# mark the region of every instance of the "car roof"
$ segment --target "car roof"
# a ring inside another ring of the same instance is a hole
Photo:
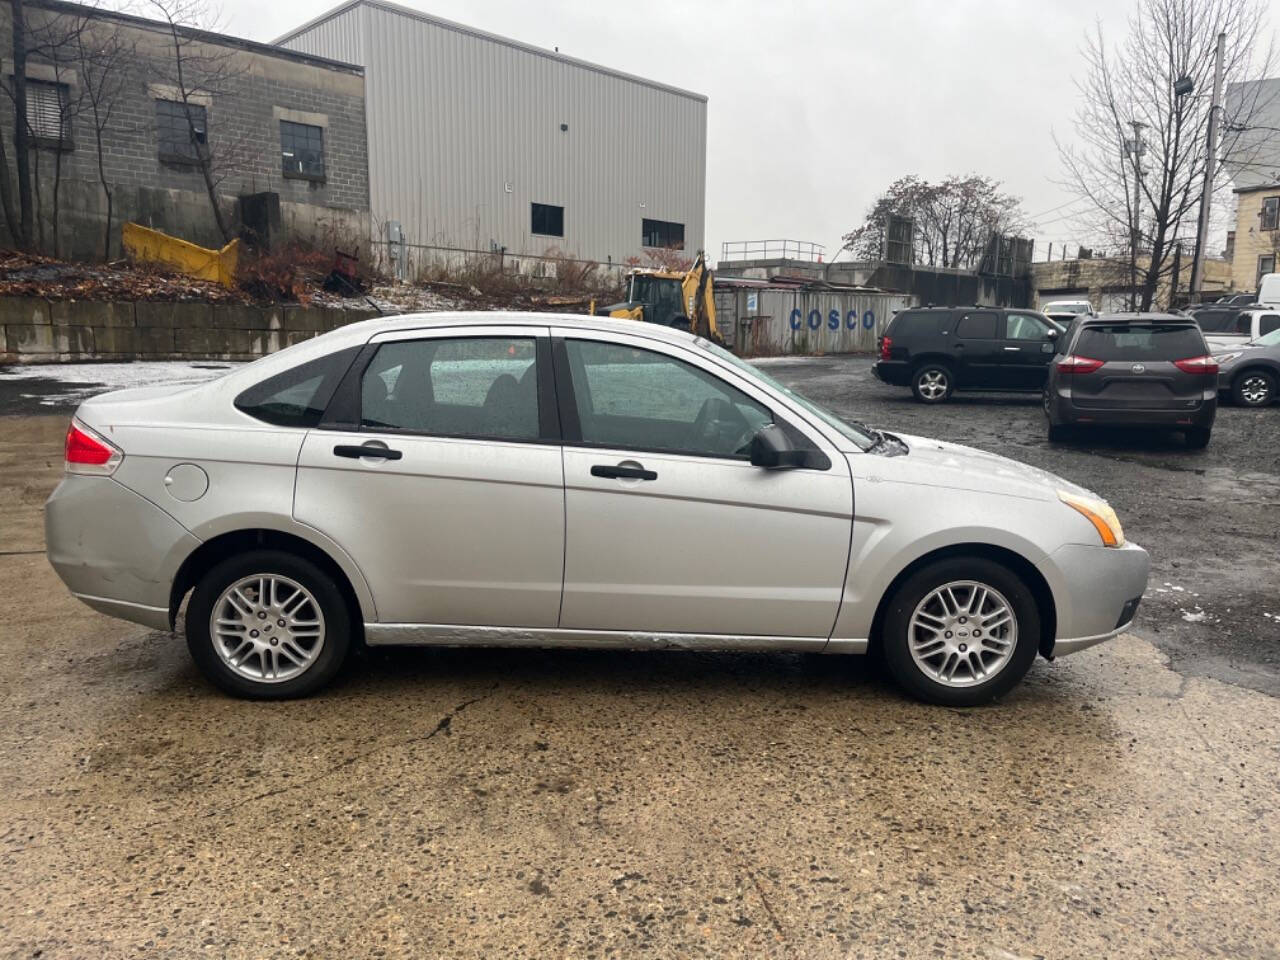
[[[652,339],[688,344],[696,339],[690,331],[627,319],[581,315],[514,311],[449,311],[393,315],[366,320],[337,328],[333,333],[346,335],[350,340],[362,342],[372,335],[444,327],[475,325],[488,325],[543,327],[554,325],[609,332],[640,332]]]
[[[1120,323],[1134,324],[1149,323],[1172,323],[1195,326],[1195,318],[1160,312],[1120,312],[1091,317],[1080,317],[1081,324],[1090,326]]]

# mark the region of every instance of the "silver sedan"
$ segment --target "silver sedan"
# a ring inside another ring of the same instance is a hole
[[[1103,500],[1053,475],[975,449],[846,423],[726,351],[680,331],[627,321],[519,314],[447,314],[360,322],[285,350],[203,385],[125,390],[91,399],[77,410],[66,439],[66,475],[46,505],[48,556],[72,593],[100,612],[171,631],[185,602],[185,641],[210,681],[236,696],[279,698],[309,694],[335,677],[353,644],[505,645],[801,651],[860,654],[877,647],[895,678],[914,696],[946,705],[973,705],[1002,695],[1021,679],[1038,653],[1051,659],[1113,637],[1132,621],[1147,582],[1148,560]]]

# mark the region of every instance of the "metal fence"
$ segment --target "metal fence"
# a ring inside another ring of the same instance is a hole
[[[744,241],[731,241],[722,243],[721,260],[788,259],[823,263],[825,256],[825,245],[797,240],[780,239],[776,240]]]

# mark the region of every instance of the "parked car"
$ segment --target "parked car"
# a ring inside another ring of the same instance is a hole
[[[1209,352],[1203,335],[1194,321],[1169,314],[1115,314],[1077,320],[1063,337],[1061,353],[1050,370],[1044,398],[1050,440],[1062,440],[1070,428],[1085,426],[1129,426],[1178,429],[1184,432],[1188,446],[1201,449],[1209,443],[1217,405],[1218,365]]]
[[[1280,328],[1280,307],[1241,309],[1236,315],[1231,329],[1211,332],[1205,331],[1205,338],[1212,352],[1217,352],[1241,346],[1268,334]]]
[[[1224,334],[1230,334],[1235,331],[1237,318],[1244,308],[1235,306],[1214,304],[1212,305],[1198,305],[1191,308],[1189,312],[1206,336]]]
[[[877,646],[897,681],[917,697],[954,706],[981,703],[1012,688],[1038,653],[1055,658],[1110,638],[1131,623],[1147,582],[1148,560],[1104,501],[1065,480],[989,453],[846,423],[733,355],[686,332],[620,320],[503,313],[413,316],[351,324],[197,386],[132,389],[98,396],[78,407],[66,439],[66,475],[46,504],[48,559],[75,595],[99,611],[161,630],[171,630],[185,599],[186,645],[209,680],[234,695],[271,699],[308,694],[333,679],[353,643],[865,652]]]
[[[879,340],[879,358],[872,368],[875,376],[888,385],[910,386],[916,399],[925,403],[939,403],[949,399],[954,390],[972,389],[1026,391],[1041,391],[1061,327],[1038,312],[1021,309],[985,307],[932,307],[903,310],[894,317]]]
[[[1252,407],[1268,406],[1276,401],[1280,387],[1280,327],[1255,340],[1213,357],[1219,366],[1219,390],[1237,404]]]
[[[1049,316],[1057,314],[1082,315],[1095,315],[1091,302],[1085,298],[1081,300],[1058,300],[1047,302],[1041,306],[1040,312]]]

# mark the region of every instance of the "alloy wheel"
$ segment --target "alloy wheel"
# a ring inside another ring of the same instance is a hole
[[[1266,377],[1255,374],[1245,378],[1240,385],[1240,395],[1249,405],[1260,405],[1268,401],[1270,393],[1270,383]]]
[[[966,580],[947,583],[928,593],[915,608],[909,624],[908,645],[913,661],[923,673],[937,682],[952,687],[966,687],[985,682],[1005,667],[1011,659],[1017,643],[1017,620],[1011,604],[998,590],[984,583]]]
[[[948,382],[946,374],[938,370],[928,370],[921,374],[917,381],[919,390],[922,396],[929,400],[939,400],[947,393]]]
[[[215,651],[224,664],[237,674],[260,683],[280,683],[296,678],[314,664],[324,645],[325,637],[324,615],[315,597],[298,582],[280,575],[258,574],[240,579],[226,588],[214,603],[210,617],[210,633]]]

